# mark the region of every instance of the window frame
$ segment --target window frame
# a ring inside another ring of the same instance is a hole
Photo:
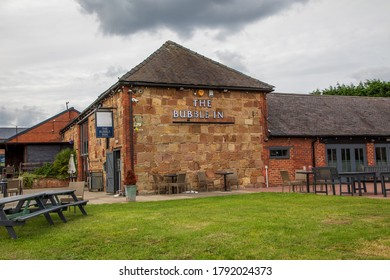
[[[291,146],[277,146],[273,147],[268,147],[269,151],[269,158],[272,159],[290,159],[290,152]],[[278,156],[272,155],[272,151],[278,151],[278,150],[282,151],[282,155]],[[285,150],[286,154],[284,156],[283,153]]]

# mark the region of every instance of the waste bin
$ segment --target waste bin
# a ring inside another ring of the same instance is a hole
[[[126,201],[133,202],[137,201],[136,200],[137,185],[136,187],[136,185],[126,185],[125,188]]]

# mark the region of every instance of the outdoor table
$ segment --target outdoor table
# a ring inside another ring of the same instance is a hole
[[[310,174],[313,174],[313,171],[303,170],[298,170],[300,171],[296,171],[296,173],[303,174],[307,175],[306,176],[306,181],[307,193],[310,193],[310,182],[309,180]]]
[[[214,172],[216,173],[214,174],[223,175],[224,179],[224,190],[227,191],[227,175],[234,174],[234,172],[228,171],[216,171],[218,172]]]
[[[86,212],[83,206],[88,202],[86,200],[79,201],[75,195],[75,190],[66,189],[68,190],[57,190],[21,195],[17,195],[0,199],[0,226],[4,226],[7,230],[11,238],[16,239],[17,237],[16,233],[13,227],[19,225],[24,225],[27,219],[41,215],[44,215],[49,224],[53,226],[54,222],[49,214],[54,212],[57,213],[63,222],[66,224],[67,220],[61,211],[70,205],[79,206],[81,212],[86,216]],[[68,195],[72,197],[74,201],[68,204],[61,204],[58,198],[59,195]],[[10,206],[9,208],[5,208],[6,204]]]
[[[3,197],[8,197],[7,182],[7,180],[5,179],[1,179],[0,183],[1,187],[1,190],[3,194]]]
[[[356,184],[355,184],[357,181],[357,186],[359,194],[359,196],[362,196],[362,183],[365,184],[365,180],[368,176],[368,178],[373,178],[374,188],[374,194],[377,195],[377,183],[376,172],[364,171],[358,171],[356,172],[340,172],[339,175],[341,177],[346,177],[346,178],[351,180],[352,186],[352,196],[356,189]]]

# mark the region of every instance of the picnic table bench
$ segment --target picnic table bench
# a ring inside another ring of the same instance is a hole
[[[62,221],[66,223],[67,221],[63,213],[63,210],[71,206],[78,206],[83,215],[87,215],[87,214],[84,208],[88,201],[86,200],[78,200],[74,192],[76,191],[67,189],[68,190],[56,190],[8,197],[0,199],[0,226],[4,226],[7,230],[11,238],[16,239],[17,237],[16,233],[13,227],[19,225],[25,225],[26,220],[43,214],[50,225],[54,224],[50,213],[57,213]],[[57,197],[63,195],[68,195],[74,199],[66,204],[61,204],[59,197]],[[10,204],[14,205],[6,209],[5,206]]]

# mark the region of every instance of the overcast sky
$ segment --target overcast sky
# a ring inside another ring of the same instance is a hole
[[[275,92],[306,93],[340,83],[350,84],[371,79],[390,81],[390,0],[181,0],[5,0],[0,0],[0,126],[31,126],[65,110],[67,102],[81,112],[121,76],[141,62],[168,40],[172,40],[192,50],[267,83],[275,85]]]

